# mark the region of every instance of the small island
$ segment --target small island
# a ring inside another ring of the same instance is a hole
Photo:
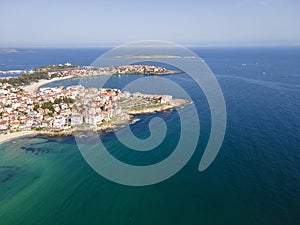
[[[160,73],[168,70],[158,67],[140,65],[100,68],[81,67],[69,65],[58,65],[58,67],[50,66],[36,68],[34,73],[30,74],[25,74],[17,78],[3,79],[0,83],[0,142],[12,139],[20,136],[41,134],[46,135],[72,135],[74,131],[80,131],[90,129],[97,131],[102,131],[114,129],[122,125],[131,123],[137,120],[137,115],[142,114],[153,113],[173,109],[191,103],[190,101],[181,99],[175,99],[170,95],[157,95],[141,93],[137,92],[133,93],[116,89],[104,88],[86,88],[80,85],[64,87],[63,86],[48,88],[42,88],[38,89],[40,81],[44,80],[52,82],[58,79],[66,79],[81,76],[94,75],[93,71],[97,72],[102,71],[102,75],[107,74],[118,74],[123,71],[144,74],[145,70]],[[35,86],[34,90],[29,88]]]

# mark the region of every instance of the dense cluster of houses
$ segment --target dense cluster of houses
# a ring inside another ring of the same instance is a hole
[[[158,74],[156,75],[178,72],[176,71],[172,71],[168,70],[165,68],[156,66],[146,65],[124,65],[126,66],[104,67],[100,67],[100,68],[88,66],[84,66],[76,68],[56,70],[51,71],[51,67],[47,67],[39,70],[39,71],[43,71],[48,73],[49,77],[56,76],[68,76],[72,75],[81,76],[105,75],[128,74]],[[66,64],[69,66],[72,64]],[[60,65],[63,66],[65,65]]]
[[[122,92],[117,89],[91,88],[86,88],[82,86],[71,86],[64,88],[63,86],[50,88],[42,88],[38,91],[34,92],[25,92],[19,87],[15,87],[6,83],[0,83],[0,132],[18,130],[44,129],[49,130],[63,130],[70,129],[75,126],[84,126],[88,125],[93,126],[98,125],[113,118],[124,119],[128,119],[129,115],[125,109],[121,107],[119,103],[129,102],[128,104],[133,101],[127,101],[128,99],[135,100],[143,99],[143,104],[155,101],[161,103],[170,103],[172,100],[172,96],[166,95],[150,95],[138,93],[130,93],[126,91]]]

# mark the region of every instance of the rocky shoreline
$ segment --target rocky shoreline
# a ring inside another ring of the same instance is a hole
[[[185,105],[193,103],[187,100],[181,99],[173,99],[172,104],[168,105],[164,105],[159,107],[155,107],[141,110],[133,110],[128,112],[131,116],[131,118],[127,120],[118,120],[110,122],[105,125],[98,126],[94,126],[83,128],[74,128],[67,130],[60,130],[44,131],[46,130],[40,131],[32,130],[16,132],[8,133],[10,134],[0,135],[0,144],[9,141],[22,137],[29,136],[36,136],[40,135],[46,137],[74,136],[75,135],[80,136],[84,134],[88,131],[94,131],[100,134],[100,133],[105,132],[109,132],[122,127],[126,125],[132,124],[139,121],[138,115],[146,114],[150,114],[172,110],[176,108],[184,107]]]
[[[124,108],[124,112],[115,117],[107,118],[109,112],[104,110],[102,111],[105,115],[101,118],[104,118],[102,122],[95,124],[88,122],[89,125],[84,125],[81,123],[76,122],[75,126],[71,124],[64,126],[54,127],[47,129],[31,128],[21,129],[17,129],[20,124],[20,121],[14,121],[10,124],[7,125],[7,119],[11,112],[13,112],[13,107],[10,112],[5,111],[6,121],[1,117],[3,125],[1,129],[7,131],[0,134],[0,143],[20,137],[29,135],[58,136],[69,136],[74,134],[74,132],[92,130],[98,132],[110,131],[131,123],[135,123],[138,119],[137,115],[142,114],[149,114],[171,110],[175,108],[182,107],[187,104],[191,103],[190,101],[181,99],[172,99],[172,96],[162,95],[151,95],[138,93],[138,92],[131,94],[128,92],[123,94],[123,99],[120,103]],[[74,77],[74,73],[70,75],[61,77],[54,77],[51,79],[41,79],[33,83],[20,87],[21,89],[11,87],[11,90],[20,91],[19,98],[38,98],[42,98],[46,92],[50,95],[52,94],[45,89],[45,93],[41,91],[38,91],[39,87],[45,84],[60,80],[69,79]],[[49,107],[54,110],[53,105],[50,106],[45,104],[51,102],[43,102],[42,107],[41,105],[37,105],[35,110],[48,110],[48,114],[45,113],[44,117],[49,119]],[[72,90],[68,92],[64,89],[56,88],[59,90],[51,90],[51,92],[59,93],[63,92],[69,96],[72,92]],[[106,93],[99,92],[103,99],[107,97],[107,95],[112,97],[111,91],[114,91],[118,93],[122,93],[111,89],[110,95]],[[19,104],[25,105],[19,108],[22,112],[27,109],[26,103],[20,101]],[[1,84],[4,88],[12,85],[4,83]],[[102,106],[110,109],[111,105],[107,104]],[[125,66],[117,69],[123,69],[130,68],[132,67]],[[76,113],[77,119],[82,117],[82,115]],[[39,92],[33,96],[27,93],[36,93],[34,92]],[[91,93],[95,94],[95,90],[91,90]],[[142,66],[134,67],[134,69],[140,68]],[[10,131],[6,128],[13,127]],[[106,101],[112,102],[112,100],[106,99]],[[132,99],[129,102],[126,98]],[[4,105],[1,109],[5,110]],[[74,90],[76,86],[72,86]],[[70,101],[69,104],[74,103]],[[96,90],[97,94],[99,90]],[[63,103],[65,106],[67,103]],[[59,100],[59,98],[54,100]]]

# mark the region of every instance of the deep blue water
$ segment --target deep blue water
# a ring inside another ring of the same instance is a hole
[[[64,63],[69,62],[75,65],[88,65],[99,56],[109,49],[54,49],[42,48],[40,49],[17,49],[21,52],[11,53],[0,53],[0,70],[10,70],[27,69],[31,69],[39,66],[55,64]]]
[[[173,177],[159,184],[139,188],[122,186],[109,181],[96,174],[83,160],[72,137],[64,137],[47,139],[42,137],[20,139],[0,145],[1,184],[0,189],[0,224],[42,224],[70,224],[260,224],[300,224],[300,48],[198,48],[192,50],[205,60],[215,74],[223,92],[226,103],[228,120],[225,138],[219,154],[211,166],[203,172],[197,172],[198,164],[207,143],[210,130],[210,112],[206,99],[187,74],[163,76],[185,88],[198,107],[201,126],[200,140],[195,153],[187,165]],[[131,151],[118,142],[113,132],[101,134],[101,138],[112,154],[119,159],[132,164],[149,164],[167,157],[177,142],[180,131],[179,119],[176,111],[141,116],[141,120],[131,126],[132,132],[142,139],[149,135],[148,124],[151,118],[158,116],[164,119],[168,126],[167,139],[154,151],[145,155]],[[107,49],[35,49],[31,52],[0,54],[0,70],[11,69],[28,69],[41,65],[59,63],[68,61],[80,65],[87,65]],[[120,88],[141,76],[111,77],[106,86]],[[76,84],[80,82],[96,86],[101,76],[83,80],[73,79],[50,84],[50,86]],[[163,93],[170,91],[162,88]],[[32,210],[25,208],[29,204]]]

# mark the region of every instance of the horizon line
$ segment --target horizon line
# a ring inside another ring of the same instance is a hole
[[[266,42],[260,42],[236,43],[238,44],[230,43],[205,43],[207,44],[201,43],[187,43],[173,42],[175,43],[182,46],[189,48],[197,47],[202,48],[207,48],[205,47],[214,48],[221,48],[248,47],[300,47],[300,41],[298,42],[289,43],[269,41],[264,41]],[[8,44],[0,43],[0,49],[8,49],[21,48],[19,49],[26,48],[112,48],[117,47],[124,44],[124,43],[99,44],[75,44],[77,43],[71,44],[64,43],[50,44],[52,43],[46,44],[25,44],[23,45],[19,43],[20,44]]]

